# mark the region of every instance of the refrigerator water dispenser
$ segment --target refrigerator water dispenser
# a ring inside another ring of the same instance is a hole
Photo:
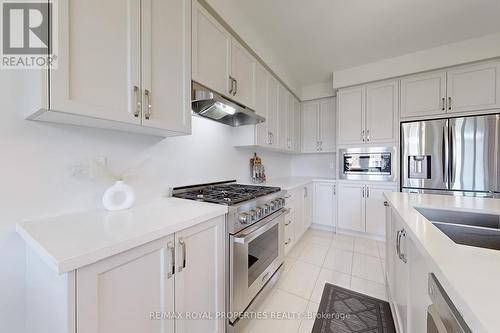
[[[408,168],[409,168],[408,172],[409,178],[416,179],[431,179],[431,155],[412,155],[408,157]]]

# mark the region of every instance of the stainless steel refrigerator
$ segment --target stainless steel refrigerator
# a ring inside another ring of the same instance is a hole
[[[403,123],[401,127],[401,188],[403,192],[431,193],[491,197],[500,197],[500,114],[475,116]]]

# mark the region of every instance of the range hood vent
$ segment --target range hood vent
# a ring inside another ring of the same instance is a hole
[[[245,125],[257,124],[265,121],[265,118],[258,115],[252,110],[246,107],[228,99],[209,89],[193,81],[192,84],[192,110],[194,114],[235,127]]]

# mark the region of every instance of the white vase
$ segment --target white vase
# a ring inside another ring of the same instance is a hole
[[[115,184],[108,188],[105,192],[103,196],[102,201],[103,205],[107,210],[112,211],[124,210],[130,208],[134,204],[135,200],[135,193],[132,187],[123,181],[116,181]]]

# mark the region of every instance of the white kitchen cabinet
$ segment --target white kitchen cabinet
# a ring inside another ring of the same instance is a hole
[[[335,104],[335,98],[327,98],[325,99],[303,102],[302,107],[302,152],[307,153],[319,153],[317,152],[328,153],[335,152],[336,147],[335,132],[335,123],[336,119]]]
[[[252,109],[255,109],[255,97],[256,81],[255,74],[257,61],[246,49],[233,38],[232,43],[232,51],[231,55],[232,65],[231,76],[234,80],[234,87],[232,95],[233,95],[232,99]]]
[[[359,232],[367,233],[375,236],[384,237],[386,232],[385,227],[384,192],[392,192],[397,191],[396,185],[390,185],[382,183],[344,182],[340,182],[338,188],[338,226],[340,229]]]
[[[289,133],[289,125],[288,120],[289,114],[289,109],[288,107],[290,94],[286,88],[281,84],[279,84],[278,89],[278,135],[277,146],[282,149],[286,150],[289,145],[289,139],[288,141]]]
[[[396,80],[388,80],[371,84],[353,87],[339,90],[338,95],[338,140],[340,145],[351,145],[374,144],[382,143],[391,144],[395,143],[397,139],[398,91],[398,84]]]
[[[313,183],[310,183],[305,185],[303,189],[304,193],[304,230],[306,230],[311,226],[313,219],[313,206],[314,188]]]
[[[338,102],[338,111],[337,109],[338,117],[338,141],[339,145],[364,144],[365,102],[365,87],[363,86],[350,87],[352,88],[339,89],[337,94]]]
[[[318,132],[319,114],[320,107],[319,103],[315,102],[303,102],[302,105],[302,153],[318,152],[319,147],[318,144],[319,140],[318,136]]]
[[[219,217],[169,236],[78,269],[76,273],[76,313],[77,331],[82,333],[143,332],[224,332],[225,322],[221,319],[199,320],[173,319],[155,320],[150,318],[150,313],[157,312],[173,313],[174,312],[213,313],[224,311],[225,285],[224,269],[225,261],[225,242],[224,217]]]
[[[293,148],[295,152],[300,152],[301,148],[301,109],[299,100],[296,98],[294,98],[294,146]]]
[[[265,120],[268,124],[268,130],[270,138],[271,146],[276,147],[280,147],[279,134],[278,136],[279,126],[278,124],[279,120],[278,96],[279,90],[279,83],[277,79],[268,73],[267,78],[267,112],[268,118]]]
[[[176,262],[177,270],[175,274],[175,311],[183,313],[189,312],[214,314],[225,310],[225,232],[224,219],[220,218],[181,231],[175,234],[176,254]],[[206,332],[225,332],[225,322],[223,318],[191,320],[185,318],[176,320],[175,327],[175,333]]]
[[[174,247],[174,235],[156,241],[88,266],[82,268],[77,271],[76,295],[77,307],[77,331],[82,333],[109,332],[121,332],[125,333],[142,332],[162,332],[162,325],[165,325],[165,332],[174,332],[174,320],[165,320],[163,324],[161,320],[151,320],[147,314],[151,312],[169,312],[174,311],[174,276],[169,275],[173,263],[171,253]]]
[[[326,227],[332,230],[335,226],[336,210],[336,184],[329,182],[314,182],[314,195],[313,204],[314,208],[313,217],[313,223],[317,225]]]
[[[496,109],[500,108],[500,62],[490,62],[486,63],[465,66],[447,71],[447,95],[448,97],[447,112],[450,113]]]
[[[288,99],[287,111],[288,119],[287,144],[286,149],[290,151],[294,151],[296,137],[295,130],[295,97],[290,93],[289,92]]]
[[[361,232],[365,232],[365,220],[364,197],[364,184],[352,183],[339,183],[338,192],[338,228]]]
[[[398,101],[399,97],[398,82],[395,80],[389,80],[366,85],[366,114],[365,119],[366,123],[365,134],[365,143],[375,143],[396,142],[398,130]]]
[[[285,215],[284,232],[284,245],[285,249],[284,250],[286,256],[291,250],[295,244],[296,242],[296,232],[297,230],[295,220],[295,212],[291,211]]]
[[[446,114],[446,72],[440,71],[436,72],[414,75],[402,79],[400,84],[401,88],[401,118]]]
[[[162,136],[190,134],[191,125],[191,3],[180,0],[156,1],[127,1],[66,0],[58,2],[59,40],[58,68],[44,73],[44,104],[41,110],[29,115],[28,119],[138,132]]]
[[[193,80],[225,96],[229,96],[233,85],[230,79],[231,73],[231,59],[232,37],[226,29],[201,5],[197,1],[193,1],[192,56],[192,72]]]
[[[401,80],[401,118],[434,116],[458,113],[462,114],[473,111],[483,111],[500,108],[500,62],[494,61],[451,68],[446,71],[440,71],[409,76]]]
[[[267,78],[268,72],[259,64],[257,64],[255,77],[256,77],[255,105],[255,112],[266,119],[266,121],[262,123],[257,124],[255,130],[256,144],[262,146],[270,145],[271,141],[268,129],[269,119],[267,108]]]

